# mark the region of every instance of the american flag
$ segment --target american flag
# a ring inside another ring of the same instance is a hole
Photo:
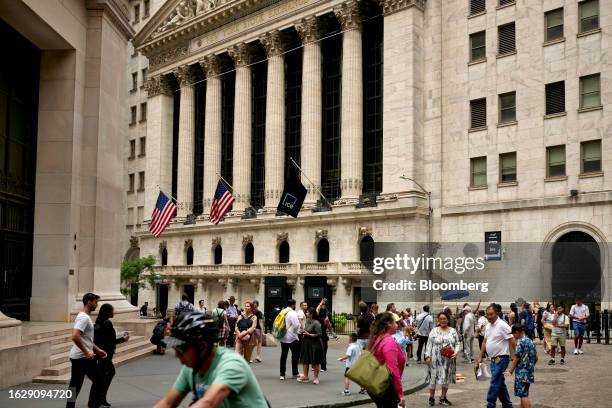
[[[214,225],[218,224],[228,211],[232,204],[235,200],[234,196],[229,192],[222,181],[223,180],[219,180],[211,206],[209,219]]]
[[[151,219],[149,230],[154,237],[159,237],[176,214],[176,206],[161,190],[160,192]]]

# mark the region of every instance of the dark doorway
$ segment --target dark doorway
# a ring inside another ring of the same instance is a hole
[[[187,248],[186,255],[186,265],[193,265],[193,249],[191,246]]]
[[[264,312],[267,330],[270,330],[275,316],[274,309],[278,306],[281,310],[287,306],[287,300],[291,297],[292,293],[290,286],[286,282],[288,277],[277,276],[273,277],[265,277],[265,303]]]
[[[161,252],[161,265],[163,266],[167,265],[168,257],[168,252],[166,248],[163,248]]]
[[[215,246],[214,251],[214,263],[215,265],[219,265],[222,264],[222,248],[219,244]]]
[[[184,294],[186,294],[188,296],[189,300],[190,303],[194,304],[195,296],[194,297],[195,291],[195,286],[193,285],[184,285]]]
[[[328,310],[332,312],[332,292],[331,288],[327,284],[327,277],[306,277],[304,281],[304,290],[305,300],[309,306],[316,307],[320,302],[322,298],[326,298],[327,302]]]
[[[162,317],[165,317],[168,307],[168,285],[157,285],[156,307],[159,314],[160,313]]]
[[[253,243],[247,243],[244,250],[244,263],[247,264],[252,264],[254,261],[254,248],[252,244]]]
[[[601,283],[602,272],[601,267],[601,257],[599,245],[590,235],[579,231],[572,231],[559,238],[553,247],[552,254],[552,299],[556,304],[561,303],[566,306],[574,304],[577,297],[581,297],[585,303],[600,303],[602,290]]]
[[[287,241],[283,241],[279,246],[279,263],[289,263],[290,255],[290,249],[289,245]]]
[[[372,237],[368,235],[365,235],[360,242],[360,262],[372,262],[374,257],[374,241]]]
[[[132,283],[130,287],[130,303],[135,306],[138,306],[138,296],[139,284],[137,283]]]
[[[8,316],[21,320],[29,320],[29,307],[32,283],[32,257],[33,225],[36,160],[37,123],[40,58],[40,51],[11,27],[0,20],[0,35],[4,47],[3,52],[7,56],[0,65],[0,310]]]
[[[329,243],[327,239],[323,238],[322,237],[317,244],[317,262],[329,262]]]

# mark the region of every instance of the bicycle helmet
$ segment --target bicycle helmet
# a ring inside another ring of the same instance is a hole
[[[170,329],[169,336],[165,337],[164,341],[168,347],[172,348],[186,344],[197,344],[206,343],[210,344],[215,343],[218,339],[218,326],[216,321],[210,316],[200,312],[189,312],[180,315],[173,323]]]

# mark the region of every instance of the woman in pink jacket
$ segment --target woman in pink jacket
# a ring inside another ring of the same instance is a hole
[[[381,363],[385,364],[391,374],[391,383],[386,392],[382,397],[370,396],[378,408],[394,408],[398,405],[405,407],[405,402],[402,384],[402,376],[406,361],[405,354],[395,340],[393,335],[397,330],[398,326],[393,314],[386,312],[377,316],[370,329],[370,337],[368,347],[370,351],[376,348],[374,355]]]

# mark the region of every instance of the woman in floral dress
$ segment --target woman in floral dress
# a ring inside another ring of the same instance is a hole
[[[457,332],[454,328],[449,327],[449,316],[444,312],[440,312],[437,317],[439,325],[430,332],[425,352],[425,361],[429,367],[426,381],[428,382],[430,391],[429,403],[430,407],[435,405],[435,393],[436,385],[441,385],[441,395],[439,401],[440,405],[452,405],[446,397],[449,385],[456,382],[456,357],[458,353],[460,344]],[[441,353],[441,349],[449,345],[454,351],[451,358],[444,357]]]

